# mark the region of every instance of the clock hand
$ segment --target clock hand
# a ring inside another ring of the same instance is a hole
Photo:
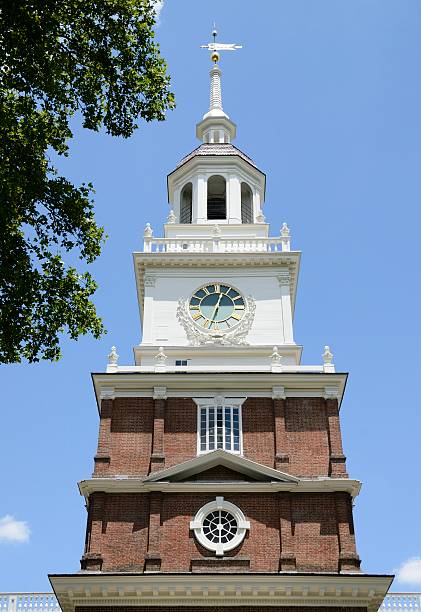
[[[224,294],[220,293],[219,298],[212,315],[212,319],[210,320],[214,320],[217,312],[219,308],[220,303],[223,295]]]

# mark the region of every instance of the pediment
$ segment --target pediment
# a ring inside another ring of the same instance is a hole
[[[241,456],[222,450],[216,450],[196,457],[182,463],[149,475],[145,482],[159,482],[202,481],[222,482],[239,480],[257,482],[276,482],[297,483],[299,479],[290,475],[268,467]],[[219,468],[221,468],[219,478],[217,477]]]
[[[186,477],[179,480],[179,482],[196,482],[207,483],[216,482],[214,483],[228,482],[232,483],[237,482],[259,482],[256,477],[231,469],[223,465],[218,465],[199,472],[195,474],[191,474]],[[268,478],[264,482],[270,482]]]

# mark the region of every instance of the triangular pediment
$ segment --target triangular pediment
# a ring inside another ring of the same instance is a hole
[[[238,455],[222,450],[217,450],[199,456],[172,467],[152,473],[146,480],[151,482],[170,481],[172,482],[205,480],[214,482],[218,481],[236,480],[266,482],[280,482],[295,483],[300,480],[295,477],[255,462]],[[217,467],[222,467],[220,478],[217,478]]]

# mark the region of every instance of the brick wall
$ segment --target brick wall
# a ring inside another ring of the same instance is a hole
[[[225,495],[226,499],[240,507],[250,522],[250,530],[241,544],[221,559],[199,545],[188,525],[200,507],[215,499],[215,494],[187,493],[114,494],[94,493],[90,499],[87,545],[86,554],[100,557],[102,571],[143,571],[151,559],[155,569],[165,572],[216,571],[276,572],[283,570],[336,572],[340,569],[359,569],[355,566],[341,566],[340,553],[345,554],[347,559],[356,557],[352,520],[351,501],[348,494],[338,493],[313,494],[259,493],[252,495],[245,493]]]
[[[82,560],[83,569],[110,571],[214,572],[355,571],[360,567],[355,548],[350,495],[342,493],[305,494],[280,493],[226,494],[226,499],[239,506],[250,522],[251,528],[240,545],[221,559],[199,545],[189,527],[190,521],[201,506],[214,499],[217,493],[174,493],[162,492],[120,494],[96,493],[90,496],[85,555]],[[289,398],[285,400],[273,400],[269,398],[250,398],[244,402],[242,412],[244,457],[293,475],[308,477],[326,476],[347,477],[342,447],[337,400],[318,398]],[[170,398],[166,400],[149,398],[118,398],[102,402],[98,449],[95,459],[95,476],[126,475],[144,477],[151,472],[178,464],[197,456],[197,406],[191,398]],[[208,481],[251,480],[220,465],[189,479],[193,482],[204,478]]]
[[[332,475],[346,478],[345,459],[342,450],[337,401],[320,398],[289,398],[285,400],[273,400],[269,398],[249,398],[243,405],[242,415],[244,456],[257,462],[297,476],[311,477]],[[197,407],[191,398],[170,398],[164,402],[150,398],[116,398],[116,400],[103,400],[98,450],[95,460],[95,476],[120,474],[146,476],[150,471],[172,466],[195,457],[197,453]]]

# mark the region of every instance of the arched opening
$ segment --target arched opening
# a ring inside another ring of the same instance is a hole
[[[207,182],[207,216],[208,220],[219,220],[226,219],[226,181],[224,177],[218,175],[214,175],[209,178]]]
[[[183,188],[181,192],[180,199],[180,223],[188,224],[192,222],[192,182],[188,182]]]
[[[248,184],[242,181],[241,186],[241,219],[243,224],[253,223],[253,196],[252,191]]]

